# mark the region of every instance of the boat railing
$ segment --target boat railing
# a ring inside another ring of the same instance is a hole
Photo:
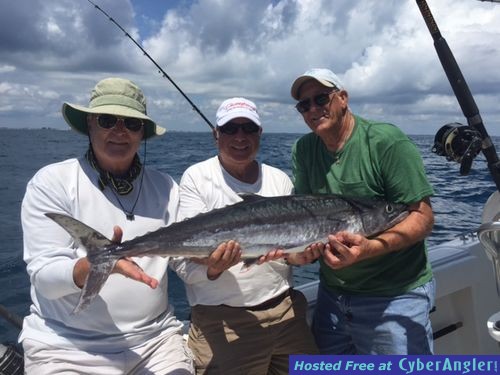
[[[500,297],[500,221],[493,221],[491,222],[483,223],[478,230],[478,234],[479,240],[483,246],[487,253],[493,263],[496,283],[497,292]]]

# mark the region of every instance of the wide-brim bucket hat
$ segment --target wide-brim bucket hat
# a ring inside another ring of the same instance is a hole
[[[87,114],[109,114],[124,117],[130,117],[142,119],[144,122],[144,138],[146,139],[157,135],[161,135],[165,133],[166,129],[156,124],[147,114],[145,97],[142,91],[136,84],[129,80],[125,79],[112,77],[99,81],[93,89],[88,107],[64,102],[62,109],[62,113],[65,120],[73,129],[82,134],[88,135]]]

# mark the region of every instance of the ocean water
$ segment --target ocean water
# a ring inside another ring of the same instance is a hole
[[[0,129],[0,304],[19,316],[28,315],[30,302],[29,283],[22,257],[22,231],[20,221],[20,207],[26,184],[36,171],[47,164],[82,155],[88,147],[85,139],[73,132],[48,129]],[[432,201],[435,217],[435,227],[427,242],[432,246],[447,241],[476,229],[479,224],[483,205],[496,188],[488,173],[485,161],[481,154],[475,161],[469,176],[459,176],[459,164],[450,162],[430,152],[434,136],[411,136],[421,152],[429,178],[436,191]],[[184,170],[192,164],[216,154],[215,145],[210,131],[194,133],[170,132],[166,136],[147,142],[147,164],[168,173],[178,182]],[[280,168],[291,176],[290,152],[293,142],[301,135],[297,134],[263,134],[259,156],[260,161]],[[177,316],[181,319],[188,319],[189,311],[182,284],[175,275],[170,274],[169,299],[174,305]],[[19,331],[0,317],[0,343],[15,342]],[[301,284],[317,278],[317,264],[295,270],[295,284]],[[500,138],[493,138],[498,151]]]

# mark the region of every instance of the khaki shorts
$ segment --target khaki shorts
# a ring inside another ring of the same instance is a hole
[[[244,307],[214,306],[197,305],[192,308],[192,320],[189,332],[188,344],[195,357],[196,374],[206,374],[243,375],[288,374],[288,358],[290,354],[317,354],[318,351],[306,320],[307,303],[305,297],[299,292],[291,289],[282,295],[258,306],[248,308]]]
[[[23,344],[25,360],[25,374],[29,375],[76,374],[109,375],[138,374],[159,375],[185,375],[194,374],[192,355],[181,335],[177,334],[170,334],[166,335],[160,335],[141,346],[123,352],[108,354],[92,353],[72,348],[56,348],[35,340],[27,339],[23,340]]]

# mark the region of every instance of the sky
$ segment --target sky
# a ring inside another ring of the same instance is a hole
[[[440,127],[450,122],[467,123],[439,61],[429,32],[415,0],[97,0],[93,0],[122,26],[143,47],[207,118],[215,124],[215,111],[224,99],[235,96],[246,97],[257,104],[265,132],[285,132],[304,133],[309,131],[295,108],[289,89],[294,79],[310,68],[328,68],[337,73],[348,90],[351,110],[362,117],[395,124],[408,134],[435,134]],[[69,129],[61,115],[62,102],[87,105],[92,88],[100,79],[115,76],[131,79],[143,89],[148,103],[148,113],[156,122],[169,130],[186,131],[210,131],[208,125],[179,92],[123,33],[87,0],[0,0],[0,127]],[[490,135],[500,135],[500,4],[475,0],[428,0],[429,7],[443,36],[451,48],[477,104],[484,124]]]

